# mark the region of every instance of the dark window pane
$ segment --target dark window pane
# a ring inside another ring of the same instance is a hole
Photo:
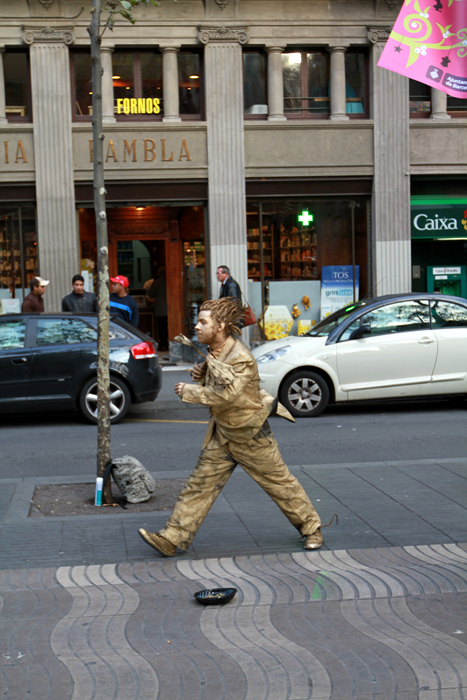
[[[133,55],[124,53],[114,53],[112,57],[113,75],[114,98],[115,100],[135,97],[134,84]]]
[[[467,99],[463,99],[452,97],[448,95],[447,98],[447,111],[467,111]]]
[[[91,58],[90,54],[82,54],[76,53],[74,57],[75,100],[75,115],[84,116],[92,115],[92,73]]]
[[[431,89],[428,85],[412,79],[409,79],[409,108],[410,112],[431,112]]]
[[[3,57],[5,86],[6,114],[21,116],[29,116],[28,98],[29,84],[29,71],[27,54],[18,52],[6,52]]]
[[[268,109],[266,91],[266,80],[267,64],[265,54],[259,52],[255,53],[248,52],[243,54],[244,78],[244,108],[246,114],[268,114]]]
[[[301,111],[301,100],[299,99],[301,95],[301,63],[302,57],[300,53],[283,53],[282,57],[284,88],[284,111],[290,113],[296,113]]]
[[[154,99],[156,98],[162,100],[162,58],[161,54],[153,53],[140,53],[141,71],[142,97],[146,99],[149,98]]]
[[[307,54],[308,92],[308,97],[313,99],[308,99],[308,108],[310,113],[326,113],[330,111],[329,102],[329,64],[326,56],[318,53]]]
[[[0,349],[20,348],[24,347],[26,323],[25,321],[0,321]]]
[[[200,59],[199,54],[193,53],[183,52],[178,55],[179,104],[180,106],[180,114],[200,114]]]
[[[363,54],[359,53],[347,53],[345,57],[346,93],[346,113],[364,113],[365,79],[365,58]]]

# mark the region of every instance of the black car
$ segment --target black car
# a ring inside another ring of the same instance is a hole
[[[97,423],[97,314],[48,313],[38,314],[23,313],[0,316],[0,412],[59,410],[68,409],[80,410],[89,421]],[[152,401],[157,397],[162,385],[162,372],[157,360],[157,345],[155,341],[116,317],[112,317],[110,323],[110,398],[111,422],[115,423],[125,416],[131,404]]]

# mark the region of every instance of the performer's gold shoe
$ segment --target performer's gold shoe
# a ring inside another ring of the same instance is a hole
[[[315,550],[321,548],[323,544],[323,536],[319,527],[313,534],[306,536],[306,540],[304,546],[304,550]]]
[[[167,557],[171,557],[175,555],[176,551],[176,546],[169,541],[158,533],[152,533],[147,531],[143,528],[139,528],[138,532],[142,539],[149,545],[161,554]]]

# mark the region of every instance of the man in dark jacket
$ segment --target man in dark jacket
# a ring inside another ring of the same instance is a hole
[[[72,292],[64,297],[62,300],[62,311],[67,312],[97,312],[98,310],[97,298],[95,294],[84,290],[84,279],[79,273],[72,278]]]
[[[124,275],[119,275],[114,278],[110,278],[112,285],[112,292],[110,295],[110,311],[111,315],[115,315],[135,327],[138,327],[139,319],[139,309],[137,304],[133,298],[128,294],[127,290],[129,286],[129,281]]]
[[[45,280],[40,277],[33,277],[30,282],[30,286],[31,292],[24,298],[22,305],[22,312],[44,313],[44,303],[42,297],[45,291],[45,287],[49,284],[49,280]]]
[[[230,271],[228,267],[224,265],[217,267],[216,277],[220,283],[221,281],[221,286],[219,298],[228,297],[235,297],[238,301],[242,302],[241,296],[242,296],[239,284],[230,275]]]

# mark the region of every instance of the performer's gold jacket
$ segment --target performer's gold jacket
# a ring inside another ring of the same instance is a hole
[[[232,370],[231,377],[226,377],[225,383],[220,384],[218,377],[210,367],[209,360],[202,365],[203,374],[196,385],[184,384],[180,398],[186,403],[203,404],[210,407],[211,417],[202,449],[206,448],[211,449],[216,448],[230,441],[239,442],[250,440],[258,433],[270,414],[275,412],[288,420],[295,421],[290,413],[270,395],[260,388],[260,378],[256,362],[250,350],[240,341],[230,336],[220,350],[207,356],[225,364]]]

